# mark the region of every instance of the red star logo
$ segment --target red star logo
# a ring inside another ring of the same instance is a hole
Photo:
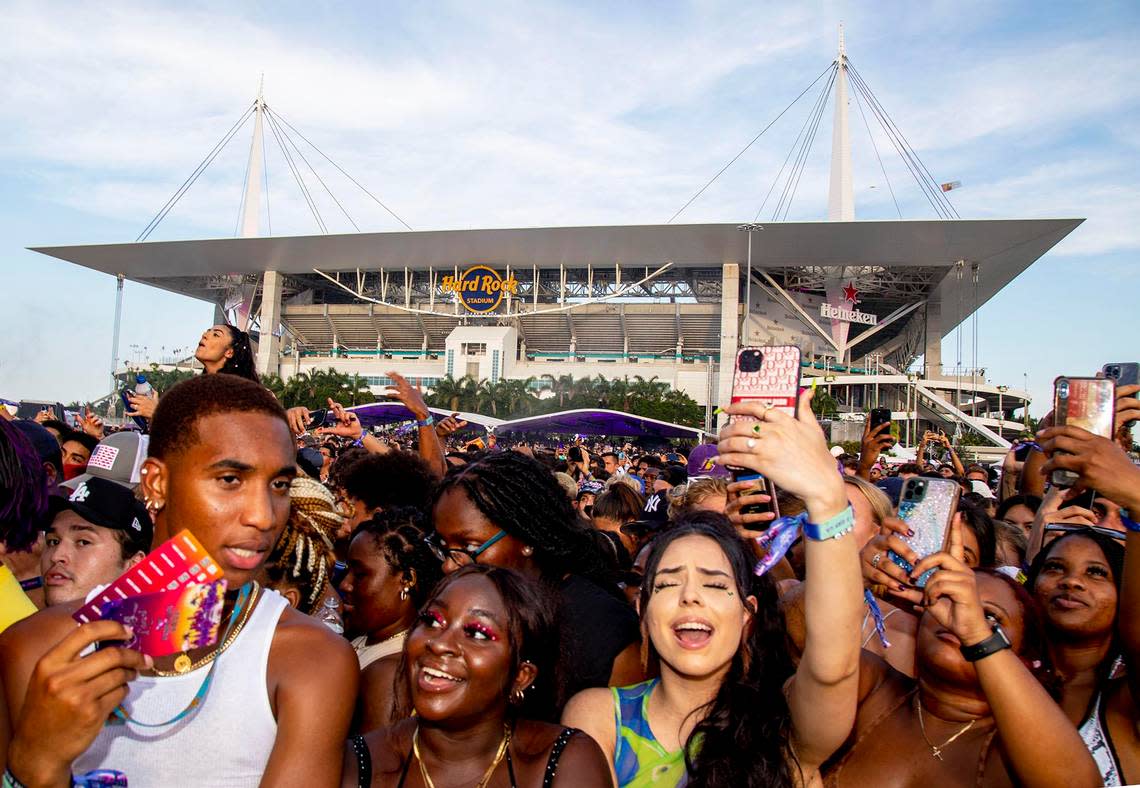
[[[846,286],[843,287],[843,294],[844,300],[853,304],[858,304],[858,290],[854,287],[853,282],[849,282]]]

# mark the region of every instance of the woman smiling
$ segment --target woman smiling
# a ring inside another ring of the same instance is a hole
[[[610,785],[605,760],[594,741],[579,732],[544,721],[553,719],[558,686],[556,667],[558,641],[551,604],[538,584],[511,570],[476,563],[455,572],[437,586],[408,637],[400,668],[400,689],[408,695],[416,716],[350,741],[344,771],[344,786],[410,786],[434,788],[436,784],[492,786]]]

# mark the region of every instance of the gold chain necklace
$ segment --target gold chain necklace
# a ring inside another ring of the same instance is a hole
[[[260,585],[255,581],[252,592],[239,621],[222,643],[209,653],[197,661],[192,663],[187,654],[183,653],[176,658],[173,671],[165,671],[153,669],[154,676],[163,677],[173,677],[187,674],[209,663],[221,655],[233,642],[243,629],[249,618],[260,595]]]
[[[509,748],[511,734],[509,726],[504,725],[504,733],[495,756],[492,762],[481,778],[476,784],[474,788],[484,788],[487,784]],[[418,762],[422,778],[426,788],[435,788],[419,750],[418,743],[418,734],[419,730],[418,723],[412,738],[412,747],[414,755]]]
[[[972,728],[977,721],[977,719],[970,720],[963,728],[953,735],[942,744],[937,746],[932,743],[928,737],[926,732],[921,702],[917,691],[915,697],[915,704],[923,738],[931,750],[932,756],[943,762],[942,751],[949,745]]]

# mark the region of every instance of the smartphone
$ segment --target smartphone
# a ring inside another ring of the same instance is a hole
[[[65,411],[63,405],[57,402],[53,402],[29,400],[21,400],[17,407],[16,419],[33,420],[43,410],[49,410],[52,414],[52,418],[66,423]]]
[[[1054,425],[1059,426],[1070,425],[1080,427],[1096,435],[1111,439],[1113,435],[1115,408],[1115,380],[1111,378],[1084,378],[1060,376],[1054,380]],[[1052,484],[1061,487],[1072,487],[1080,477],[1072,471],[1058,469],[1052,473]]]
[[[327,408],[323,408],[310,411],[309,416],[310,420],[307,426],[307,429],[313,429],[325,426],[328,419],[329,411]]]
[[[782,410],[795,417],[801,370],[801,350],[795,346],[742,347],[736,357],[731,402],[760,401]],[[779,516],[775,486],[763,475],[751,469],[729,467],[734,481],[754,481],[754,488],[743,495],[764,494],[770,495],[770,502],[746,505],[741,510],[742,515],[769,512]],[[750,417],[734,416],[733,420],[754,420]]]
[[[1101,368],[1105,378],[1114,380],[1117,386],[1134,385],[1140,382],[1140,363],[1134,362],[1116,362],[1106,364]]]
[[[1060,509],[1076,506],[1081,507],[1085,509],[1092,510],[1097,495],[1095,490],[1086,490],[1079,495],[1061,504]]]
[[[132,629],[131,640],[116,643],[154,657],[162,657],[211,646],[216,643],[225,597],[226,581],[222,579],[207,583],[195,583],[171,590],[167,589],[108,601],[101,609],[101,619],[118,621]]]
[[[124,407],[124,414],[132,410],[133,406],[127,393],[131,390],[125,387],[119,390],[119,395]],[[131,417],[142,433],[147,433],[149,429],[149,425],[146,418],[139,416]]]
[[[875,408],[870,411],[870,430],[873,430],[881,425],[892,421],[892,412],[890,408]]]
[[[945,549],[951,521],[956,510],[961,488],[955,480],[916,477],[905,480],[900,493],[899,516],[914,533],[913,537],[901,537],[920,559]],[[888,551],[889,559],[909,573],[914,568],[911,564],[893,551]],[[915,584],[920,588],[924,586],[934,570],[930,570],[919,577]]]

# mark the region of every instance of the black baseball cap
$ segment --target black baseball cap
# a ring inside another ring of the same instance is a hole
[[[149,552],[153,538],[153,523],[143,503],[136,498],[131,490],[116,482],[99,477],[93,477],[83,481],[72,490],[60,488],[60,493],[49,498],[49,513],[52,519],[61,512],[67,510],[72,511],[93,525],[127,532],[130,542],[145,552]]]

